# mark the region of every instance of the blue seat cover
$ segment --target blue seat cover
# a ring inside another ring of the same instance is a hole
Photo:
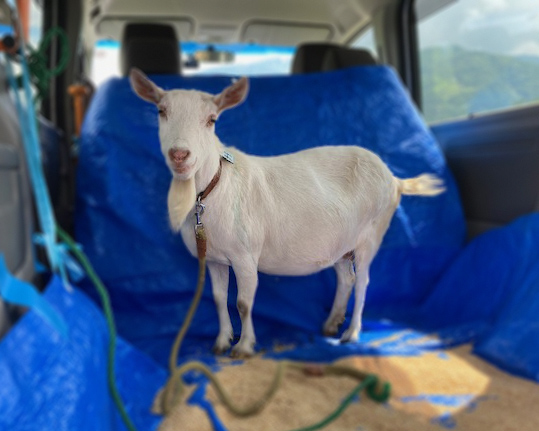
[[[222,142],[252,154],[268,156],[288,153],[311,147],[334,144],[359,145],[377,153],[397,177],[411,177],[427,171],[444,178],[448,191],[436,198],[404,197],[372,267],[366,306],[366,315],[391,317],[394,311],[417,305],[430,292],[441,273],[464,244],[465,226],[458,193],[441,151],[392,69],[377,66],[355,68],[324,74],[252,78],[249,96],[243,104],[224,113],[217,122],[216,131]],[[196,283],[197,261],[186,252],[180,236],[172,234],[167,221],[166,195],[171,178],[159,148],[156,107],[139,99],[132,91],[126,78],[107,81],[97,92],[87,113],[81,137],[77,189],[76,236],[110,290],[120,333],[163,364],[173,336],[183,320]],[[332,269],[305,277],[282,277],[261,275],[253,313],[258,340],[263,344],[278,335],[318,334],[331,306],[335,290],[335,275]],[[209,283],[187,341],[198,346],[205,340],[207,348],[219,330]],[[197,89],[216,94],[232,82],[227,77],[201,77],[155,76],[155,82],[164,89]],[[239,331],[233,286],[230,296],[234,328]]]

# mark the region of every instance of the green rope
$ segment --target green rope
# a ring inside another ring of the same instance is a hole
[[[321,429],[338,418],[346,409],[350,405],[354,399],[363,389],[367,388],[367,394],[376,401],[383,402],[388,399],[390,392],[390,388],[388,383],[384,384],[382,393],[376,393],[376,387],[378,383],[378,376],[371,374],[366,377],[362,382],[353,389],[336,410],[324,419],[317,423],[310,426],[293,430],[291,431],[313,431]],[[371,396],[375,393],[375,397]]]
[[[110,335],[109,339],[107,373],[109,389],[114,402],[118,409],[124,423],[129,431],[137,431],[131,419],[128,415],[115,383],[114,368],[116,339],[117,335],[110,299],[107,290],[99,278],[85,254],[79,249],[72,238],[63,230],[57,225],[57,234],[62,241],[66,243],[70,250],[76,257],[79,261],[95,286],[100,296],[106,319]]]
[[[47,95],[51,79],[64,71],[68,64],[70,58],[69,47],[69,41],[65,32],[61,27],[53,27],[47,31],[39,45],[37,50],[27,44],[27,49],[29,52],[27,61],[32,83],[36,88],[35,102],[42,100]],[[58,40],[60,49],[60,58],[57,65],[54,69],[48,69],[48,60],[46,52],[52,41],[55,36]],[[21,77],[18,77],[18,84],[21,85]]]

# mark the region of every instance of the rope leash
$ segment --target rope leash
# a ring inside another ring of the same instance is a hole
[[[235,404],[218,379],[209,367],[200,361],[190,361],[178,367],[176,366],[181,346],[199,304],[203,292],[205,277],[207,238],[204,226],[198,216],[195,228],[199,268],[196,291],[184,321],[175,339],[169,358],[169,368],[170,376],[165,386],[161,400],[161,410],[166,417],[180,403],[185,387],[182,376],[189,371],[198,371],[208,378],[222,404],[233,414],[240,417],[247,417],[259,413],[275,395],[282,382],[287,369],[298,369],[308,376],[337,375],[346,375],[362,381],[359,385],[347,396],[336,410],[323,420],[313,425],[293,431],[314,431],[322,428],[339,417],[361,391],[366,390],[366,394],[376,402],[386,402],[390,395],[391,387],[388,382],[380,383],[377,375],[367,374],[354,368],[340,365],[317,365],[300,363],[289,361],[279,361],[272,383],[260,399],[256,400],[250,404],[242,407]]]
[[[247,406],[238,406],[233,401],[213,372],[207,365],[199,361],[190,361],[179,367],[176,366],[181,346],[199,304],[204,287],[206,262],[206,234],[202,224],[196,231],[199,254],[199,269],[197,287],[186,317],[175,339],[169,359],[169,366],[170,376],[166,384],[161,402],[162,411],[166,417],[180,401],[185,387],[182,376],[189,371],[198,371],[207,377],[214,388],[219,399],[228,410],[236,416],[247,417],[259,413],[275,395],[283,380],[287,369],[297,369],[309,376],[336,375],[346,375],[361,380],[360,384],[346,397],[337,409],[319,423],[293,431],[314,431],[322,428],[339,417],[361,391],[365,390],[367,395],[376,402],[385,402],[389,398],[391,389],[390,384],[386,382],[381,384],[377,376],[365,373],[352,367],[337,365],[322,365],[306,364],[289,361],[280,361],[277,367],[273,381],[261,398]],[[57,235],[67,246],[81,264],[96,288],[101,299],[110,335],[108,349],[107,375],[109,388],[113,401],[118,409],[124,423],[129,431],[138,431],[128,414],[116,386],[114,373],[115,349],[117,333],[108,292],[86,256],[77,246],[74,240],[58,226]]]

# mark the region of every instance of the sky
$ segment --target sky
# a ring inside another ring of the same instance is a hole
[[[539,56],[539,0],[460,0],[443,9],[420,24],[419,29],[420,44],[422,48],[436,46],[460,45],[464,48],[509,55]]]

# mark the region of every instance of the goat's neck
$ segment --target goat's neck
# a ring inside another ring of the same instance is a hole
[[[196,193],[197,195],[203,191],[210,183],[218,170],[223,146],[219,143],[215,145],[215,146],[208,154],[205,162],[197,172],[195,175],[195,179]]]

